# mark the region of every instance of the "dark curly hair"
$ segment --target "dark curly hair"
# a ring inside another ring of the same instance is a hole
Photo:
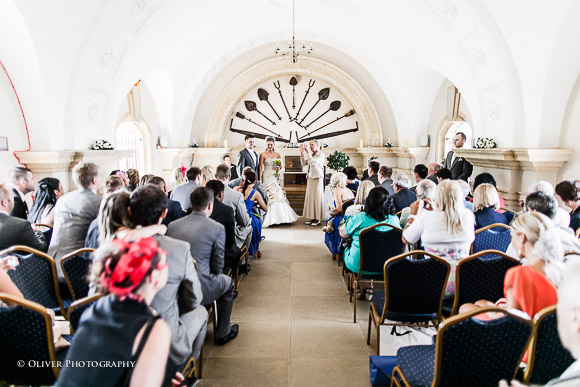
[[[578,185],[579,187],[579,182],[576,180],[568,181],[570,180],[564,180],[556,185],[555,190],[556,194],[565,202],[570,201],[575,201],[579,200],[579,196],[580,191]]]
[[[357,178],[357,171],[355,167],[353,166],[346,166],[342,171],[347,177],[348,180],[353,180]]]
[[[383,222],[388,215],[395,215],[396,211],[392,197],[385,188],[381,186],[371,189],[365,202],[365,213],[370,217],[374,219],[378,222]]]

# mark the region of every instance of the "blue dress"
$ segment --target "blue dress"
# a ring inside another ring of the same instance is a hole
[[[249,255],[254,255],[257,253],[261,239],[262,224],[259,219],[256,215],[253,210],[254,203],[251,199],[256,191],[255,187],[248,197],[249,198],[244,200],[246,207],[248,213],[251,219],[252,229],[253,229],[252,238],[248,250]]]
[[[330,217],[326,223],[330,220],[332,221],[333,231],[330,233],[325,233],[325,243],[329,250],[331,254],[338,254],[340,251],[340,242],[341,238],[339,232],[339,227],[341,222],[343,218],[343,214],[338,215]]]

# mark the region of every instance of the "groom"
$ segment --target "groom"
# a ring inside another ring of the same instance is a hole
[[[253,135],[245,135],[245,148],[239,153],[238,158],[238,174],[240,177],[243,176],[243,171],[246,166],[249,166],[256,172],[258,180],[260,180],[259,161],[259,157],[257,153],[253,150],[255,142]]]

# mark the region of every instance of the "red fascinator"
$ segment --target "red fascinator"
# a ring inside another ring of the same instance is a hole
[[[187,168],[184,166],[182,162],[180,162],[179,167],[180,168],[183,175],[184,178],[186,175]]]

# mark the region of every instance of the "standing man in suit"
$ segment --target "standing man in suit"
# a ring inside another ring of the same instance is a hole
[[[232,165],[231,160],[231,156],[227,154],[223,157],[223,161],[230,169],[231,179],[234,180],[238,178],[237,168],[236,165]]]
[[[399,174],[394,177],[393,182],[395,194],[393,196],[393,201],[397,212],[405,208],[410,206],[417,198],[415,193],[410,190],[411,186],[411,178],[405,174]]]
[[[368,172],[369,176],[368,180],[374,182],[375,186],[379,185],[379,182],[378,175],[380,167],[380,163],[378,161],[374,160],[369,162]]]
[[[101,185],[98,166],[93,163],[79,163],[73,169],[72,174],[73,180],[79,189],[66,194],[57,201],[54,210],[54,226],[48,254],[54,257],[60,281],[64,284],[64,278],[61,269],[60,260],[63,256],[83,247],[90,224],[97,217],[101,200],[101,197],[96,194]]]
[[[172,332],[172,338],[170,352],[170,357],[176,364],[180,365],[184,363],[191,354],[197,362],[199,357],[206,333],[208,316],[207,310],[202,305],[203,295],[201,285],[190,250],[189,244],[176,239],[161,235],[156,235],[155,238],[161,248],[167,252],[167,263],[169,267],[169,271],[167,283],[155,296],[151,305],[168,324]],[[135,225],[144,227],[156,224],[160,224],[167,211],[166,206],[167,197],[160,189],[153,185],[140,186],[131,193],[129,205],[131,219]]]
[[[255,141],[253,135],[245,135],[245,148],[239,153],[238,158],[238,175],[241,176],[245,167],[250,166],[252,170],[256,171],[257,176],[260,176],[259,165],[259,157],[257,153],[253,150],[255,145]]]
[[[252,237],[252,231],[251,221],[246,209],[243,195],[228,186],[229,181],[231,176],[229,166],[222,164],[216,168],[216,179],[224,184],[224,197],[222,203],[230,207],[234,210],[235,220],[236,245],[241,249],[244,245],[248,247]]]
[[[378,183],[388,191],[389,195],[394,195],[393,181],[391,178],[393,171],[391,167],[385,166],[384,165],[380,167],[378,175]]]
[[[31,224],[27,221],[14,216],[9,215],[14,206],[14,198],[13,194],[8,186],[4,184],[0,184],[0,251],[15,245],[22,245],[30,247],[40,251],[45,252],[47,247],[47,243],[43,233],[38,230],[36,231],[32,229]]]
[[[231,325],[230,319],[235,295],[233,279],[222,273],[224,262],[225,229],[221,224],[209,218],[213,210],[214,196],[212,189],[204,187],[198,187],[191,194],[190,199],[193,211],[190,215],[171,223],[168,229],[168,236],[189,242],[191,254],[196,258],[199,277],[203,294],[202,305],[208,305],[217,300],[217,315],[218,325],[216,329],[216,345],[223,345],[237,337],[239,327],[238,324]]]
[[[179,202],[176,201],[169,198],[167,198],[167,203],[166,207],[168,212],[161,223],[167,226],[173,221],[181,218],[185,216],[185,214]],[[167,190],[165,181],[162,177],[156,176],[147,183],[157,186],[161,190],[167,195]]]
[[[188,182],[185,184],[180,185],[175,187],[171,193],[171,199],[180,203],[182,210],[188,211],[190,207],[189,197],[192,191],[196,188],[202,184],[202,178],[201,169],[197,167],[192,167],[187,170],[186,175]]]
[[[22,166],[19,166],[12,169],[9,173],[9,180],[13,188],[12,189],[14,197],[14,207],[9,215],[26,220],[28,216],[28,207],[25,200],[25,195],[35,190],[35,182],[34,177],[30,169]]]
[[[460,179],[466,181],[471,176],[473,169],[473,165],[463,158],[457,156],[452,149],[447,155],[445,162],[445,167],[451,171],[451,178],[454,180]],[[462,132],[457,132],[453,139],[453,144],[455,149],[463,148],[466,140],[466,135]]]

